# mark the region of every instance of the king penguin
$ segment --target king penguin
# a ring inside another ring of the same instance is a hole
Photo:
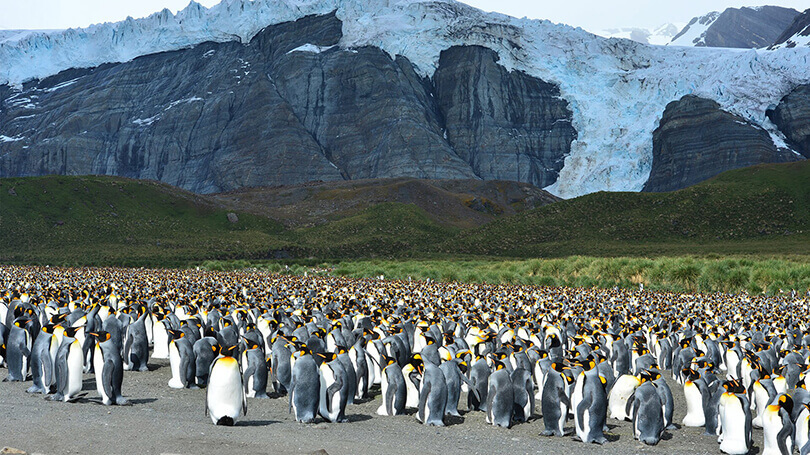
[[[603,444],[608,441],[603,434],[607,413],[607,395],[605,389],[604,379],[599,376],[595,361],[591,356],[581,363],[584,370],[577,377],[571,399],[574,415],[576,435],[582,442]]]
[[[50,393],[54,380],[54,369],[52,360],[50,354],[50,348],[54,329],[54,325],[45,325],[33,343],[30,368],[32,373],[33,385],[27,389],[27,393],[39,393],[46,394]]]
[[[242,384],[242,377],[240,365],[234,355],[237,345],[221,348],[220,356],[216,358],[212,364],[206,394],[206,415],[210,416],[213,424],[230,426],[234,425],[239,418],[247,414],[247,401]]]
[[[193,347],[183,332],[170,329],[169,333],[172,338],[169,344],[169,357],[172,375],[171,379],[168,383],[169,387],[178,389],[185,388],[198,388],[195,381],[196,371],[196,364],[194,358]]]
[[[117,350],[115,345],[111,338],[111,333],[101,331],[87,334],[96,338],[95,351],[93,356],[94,366],[94,371],[96,382],[97,390],[101,397],[104,405],[125,405],[129,402],[122,396],[123,370],[123,363],[121,353]]]
[[[306,345],[301,344],[299,350],[293,354],[298,356],[291,373],[292,378],[291,387],[289,391],[289,401],[290,411],[294,412],[296,421],[306,423],[312,423],[317,416],[319,408],[321,379],[318,366]]]
[[[645,370],[641,372],[642,382],[635,390],[627,405],[631,410],[632,417],[634,438],[648,445],[656,445],[661,439],[663,435],[665,426],[663,404],[660,396],[656,389],[657,387],[652,381],[649,376],[649,372]]]
[[[242,364],[244,368],[244,373],[243,378],[246,395],[250,398],[269,398],[267,394],[267,381],[268,375],[267,362],[261,345],[250,339],[243,337],[246,349],[242,354]]]
[[[319,409],[321,416],[331,422],[346,422],[345,411],[348,400],[348,391],[347,376],[340,361],[334,353],[317,354],[325,360],[320,366],[320,392]]]
[[[402,370],[398,365],[395,358],[382,354],[384,364],[379,376],[381,387],[381,395],[382,403],[377,410],[377,414],[388,416],[400,415],[404,413],[407,394],[405,379],[403,375]]]
[[[437,426],[444,426],[444,417],[447,406],[447,397],[448,395],[447,386],[444,374],[438,366],[429,362],[422,362],[421,366],[422,378],[419,389],[419,400],[416,418],[426,425]],[[421,360],[420,354],[416,354],[415,357]]]
[[[774,399],[768,406],[763,415],[763,431],[764,441],[762,455],[791,455],[793,451],[794,422],[790,419],[794,404],[790,395],[783,393]]]
[[[84,359],[82,347],[75,335],[84,327],[71,327],[64,330],[64,334],[56,356],[55,365],[56,387],[55,394],[46,398],[52,401],[63,401],[68,402],[76,400],[82,388],[83,361]]]
[[[513,387],[510,375],[504,363],[498,359],[492,356],[494,372],[489,377],[489,385],[487,395],[487,400],[486,421],[491,424],[507,428],[511,426],[514,403],[514,394]]]
[[[570,406],[570,400],[567,392],[569,388],[569,376],[564,374],[564,367],[562,363],[557,362],[553,362],[546,373],[541,402],[541,410],[543,417],[545,430],[540,434],[544,436],[564,436],[565,432],[564,427]]]

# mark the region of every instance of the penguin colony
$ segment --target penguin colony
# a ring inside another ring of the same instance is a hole
[[[254,272],[231,273],[113,269],[60,269],[25,267],[0,267],[0,364],[7,369],[6,381],[33,381],[28,393],[45,395],[49,400],[71,402],[82,398],[82,374],[93,373],[99,400],[106,405],[129,405],[122,390],[123,374],[146,374],[148,359],[169,359],[172,375],[168,388],[204,388],[205,412],[216,425],[233,425],[248,412],[248,398],[285,397],[297,422],[346,422],[346,409],[357,400],[378,399],[378,416],[400,415],[410,408],[422,424],[443,426],[448,416],[458,416],[462,392],[466,392],[466,410],[485,412],[487,423],[505,428],[533,419],[542,419],[545,437],[567,436],[572,422],[574,439],[604,445],[610,418],[632,422],[633,436],[644,444],[657,445],[667,432],[677,433],[679,425],[705,428],[705,437],[716,438],[721,453],[744,454],[752,450],[752,428],[763,428],[762,454],[810,454],[810,348],[810,332],[807,301],[793,297],[698,295],[604,290],[290,277]],[[683,394],[688,411],[680,422],[673,421],[673,393]],[[670,389],[664,375],[671,377],[676,390]],[[378,384],[380,394],[372,396],[371,389]]]

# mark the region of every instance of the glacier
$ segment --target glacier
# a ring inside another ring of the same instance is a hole
[[[652,135],[667,104],[689,93],[714,100],[727,110],[766,128],[780,145],[785,140],[764,114],[796,85],[810,82],[809,47],[772,50],[746,50],[645,45],[624,39],[606,39],[576,28],[544,20],[520,19],[496,13],[486,13],[454,0],[225,0],[209,9],[193,2],[175,15],[167,9],[144,18],[47,33],[33,33],[0,43],[0,83],[18,87],[25,81],[47,77],[65,69],[128,61],[142,55],[191,47],[206,41],[248,43],[253,36],[266,26],[334,11],[343,24],[342,50],[369,45],[379,47],[392,56],[403,55],[411,61],[422,76],[431,77],[436,70],[441,51],[455,45],[481,45],[495,50],[502,65],[559,85],[562,97],[569,101],[578,135],[557,182],[546,189],[564,199],[598,191],[639,191],[648,178],[652,163]]]

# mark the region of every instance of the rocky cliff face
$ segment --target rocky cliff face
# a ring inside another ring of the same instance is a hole
[[[798,86],[783,98],[775,109],[767,111],[768,116],[785,135],[794,149],[806,158],[810,158],[810,84]]]
[[[673,44],[713,47],[742,48],[746,49],[766,47],[772,45],[775,41],[793,21],[800,12],[793,9],[774,6],[765,6],[754,8],[728,8],[721,13],[713,12],[705,16],[693,18],[691,22],[677,35],[673,39]]]
[[[653,161],[651,173],[643,191],[655,192],[676,190],[698,183],[724,171],[764,163],[795,161],[797,157],[790,150],[777,149],[769,135],[766,131],[736,115],[723,111],[715,101],[688,95],[667,105],[659,126],[653,133]]]
[[[101,65],[97,68],[65,71],[55,76],[25,84],[21,90],[0,85],[0,176],[24,176],[50,174],[102,174],[154,179],[200,193],[225,191],[240,187],[295,184],[309,181],[391,177],[512,179],[544,186],[554,182],[576,133],[571,126],[571,114],[557,87],[519,72],[509,72],[497,64],[495,53],[483,48],[456,48],[443,57],[434,82],[418,76],[408,58],[390,56],[377,47],[337,48],[342,35],[340,20],[332,13],[267,27],[247,44],[207,42],[189,49],[145,56],[126,63]]]
[[[775,41],[773,45],[768,49],[775,49],[781,47],[792,48],[798,46],[810,46],[810,9],[807,9],[801,14],[795,17],[793,21],[782,33]]]
[[[571,114],[566,101],[561,99],[558,87],[531,77],[519,71],[509,72],[497,64],[498,56],[493,50],[477,46],[452,47],[440,54],[439,67],[434,76],[438,105],[445,122],[448,141],[462,158],[471,165],[476,174],[485,179],[512,180],[531,183],[542,188],[555,182],[564,163],[563,159],[570,151],[570,144],[577,136],[570,122]]]

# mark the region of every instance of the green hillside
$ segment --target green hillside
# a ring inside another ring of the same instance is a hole
[[[672,193],[597,193],[551,204],[512,215],[503,214],[480,227],[463,229],[457,220],[465,191],[505,206],[511,199],[489,189],[466,188],[461,192],[430,191],[443,197],[443,209],[424,210],[430,203],[401,190],[402,185],[419,186],[408,182],[386,182],[399,196],[398,202],[367,202],[353,210],[346,209],[360,199],[347,198],[332,215],[324,211],[327,205],[312,197],[285,196],[283,210],[303,220],[316,209],[319,222],[288,228],[271,217],[279,205],[270,208],[273,191],[255,191],[227,196],[193,194],[161,183],[102,176],[17,178],[0,179],[0,263],[38,263],[43,264],[184,266],[211,259],[312,259],[505,257],[625,256],[738,255],[810,255],[810,162],[760,166],[728,172],[702,184]],[[239,221],[229,222],[228,213],[235,213]],[[326,186],[314,195],[329,194]],[[352,190],[344,181],[340,191]],[[516,188],[508,191],[517,194],[523,190]],[[278,220],[290,221],[288,214]]]
[[[232,223],[227,219],[228,210],[213,203],[207,198],[156,182],[97,176],[70,177],[49,176],[37,178],[10,178],[0,180],[0,256],[0,262],[25,262],[86,265],[105,264],[138,265],[181,265],[189,261],[210,258],[264,257],[268,245],[282,230],[281,225],[267,218],[238,212],[238,222]]]
[[[660,254],[810,254],[810,160],[796,163],[757,166],[727,172],[701,184],[672,193],[595,193],[545,206],[509,217],[496,220],[480,228],[466,231],[430,250],[454,254],[493,255],[513,257],[563,256],[578,254],[601,256],[628,255],[636,256]]]

